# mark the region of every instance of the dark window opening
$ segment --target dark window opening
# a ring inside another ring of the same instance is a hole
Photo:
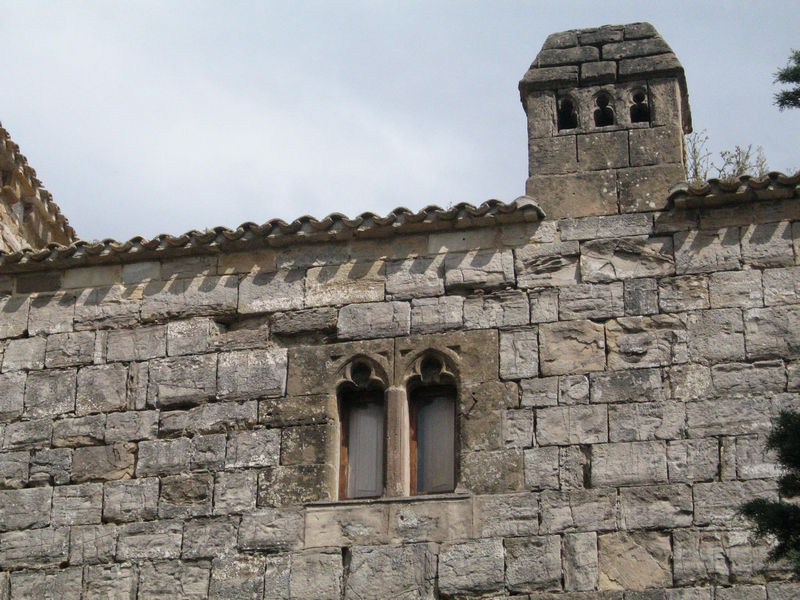
[[[644,91],[640,90],[636,90],[633,94],[633,104],[630,109],[630,117],[632,123],[650,122],[650,110]]]
[[[596,127],[603,127],[613,125],[615,121],[614,118],[614,112],[610,105],[610,97],[606,94],[600,94],[595,101],[598,108],[594,111],[594,119]]]
[[[423,494],[452,492],[455,488],[456,469],[456,390],[454,386],[443,385],[417,387],[411,394],[410,402],[411,414],[410,432],[411,484],[412,494]]]
[[[576,112],[574,104],[571,98],[562,98],[559,102],[557,112],[558,131],[577,128],[578,124],[577,112]]]

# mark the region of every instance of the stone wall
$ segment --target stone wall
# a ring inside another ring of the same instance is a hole
[[[198,246],[187,256],[140,260],[134,251],[104,258],[115,264],[64,267],[58,260],[20,267],[0,280],[0,322],[0,598],[154,599],[159,598],[353,599],[426,598],[781,600],[800,596],[780,566],[764,565],[767,543],[754,540],[735,508],[749,497],[776,498],[776,468],[763,443],[772,419],[781,408],[800,407],[800,262],[800,201],[795,186],[741,202],[735,193],[671,199],[665,211],[479,226],[462,207],[453,220],[429,219],[414,232],[384,237],[233,252]],[[432,349],[445,356],[458,382],[458,484],[453,494],[337,502],[339,420],[334,390],[353,356],[370,357],[388,386],[401,392],[418,356]]]

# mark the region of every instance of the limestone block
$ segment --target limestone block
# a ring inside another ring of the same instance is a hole
[[[80,291],[76,301],[74,321],[74,327],[81,330],[103,328],[130,327],[138,324],[144,287],[143,285],[114,285],[105,287],[91,288]]]
[[[56,567],[68,559],[69,539],[69,528],[49,528],[14,531],[0,535],[0,566],[7,569],[12,568],[27,568]]]
[[[23,335],[27,329],[30,300],[28,296],[9,296],[4,298],[0,298],[0,316],[0,339],[3,339]]]
[[[528,120],[528,132],[529,138],[543,138],[552,137],[556,132],[556,103],[554,91],[544,90],[528,93],[525,101],[527,106],[536,106],[539,110],[532,110],[527,112]]]
[[[647,214],[625,214],[621,215],[595,216],[559,220],[559,227],[561,231],[561,241],[577,240],[581,241],[639,235],[649,235],[653,230],[652,216]]]
[[[191,439],[179,438],[167,440],[147,441],[140,442],[138,446],[138,457],[136,469],[137,477],[149,475],[179,473],[185,471],[188,465],[189,469],[219,468],[223,466],[225,458],[225,434],[212,434],[210,435],[198,435]]]
[[[651,317],[625,317],[606,322],[606,340],[608,347],[608,370],[664,366],[668,366],[674,363],[687,362],[687,339],[686,324],[683,316],[663,315],[655,315]]]
[[[796,325],[800,316],[800,306],[778,306],[760,309],[756,308],[745,311],[744,318],[745,335],[747,350],[748,359],[777,357],[782,358],[792,358],[800,356],[800,330]]]
[[[180,557],[181,545],[183,534],[183,524],[179,521],[160,520],[148,522],[130,523],[120,527],[116,555],[118,561],[137,559],[156,559],[160,560]]]
[[[787,222],[781,223],[766,223],[750,225],[742,229],[741,236],[742,256],[744,263],[757,267],[770,267],[791,266],[795,264],[792,242],[791,224]]]
[[[792,600],[800,595],[800,583],[792,582],[771,582],[767,584],[767,592],[769,600]]]
[[[7,488],[19,488],[24,487],[28,480],[30,453],[27,451],[19,452],[3,452],[0,456],[0,486]]]
[[[139,363],[133,362],[129,366],[127,389],[128,406],[134,410],[142,410],[146,407],[147,401],[147,394],[149,382],[149,363]]]
[[[782,361],[775,360],[771,361],[760,361],[752,363],[729,363],[714,365],[711,369],[711,374],[714,390],[721,396],[744,394],[754,395],[769,392],[783,392],[786,388],[786,371]]]
[[[113,562],[116,551],[117,535],[117,525],[96,525],[76,526],[70,528],[70,564],[74,565],[104,563]],[[124,578],[121,578],[120,585],[124,585]],[[113,593],[110,597],[114,597]]]
[[[559,392],[558,386],[559,380],[558,376],[541,378],[524,379],[520,381],[520,387],[521,393],[520,404],[524,407],[528,406],[535,407],[553,406],[557,404]]]
[[[680,312],[690,310],[709,309],[709,301],[708,282],[706,277],[702,275],[688,275],[659,279],[659,307],[661,312]]]
[[[283,270],[275,272],[257,273],[248,275],[242,279],[239,285],[238,312],[244,314],[283,311],[303,308],[305,288],[305,272],[302,268],[295,270]]]
[[[670,587],[672,583],[670,560],[671,551],[669,534],[656,531],[651,532],[617,532],[598,535],[599,572],[598,585],[600,590],[614,589],[635,590]]]
[[[84,572],[84,600],[130,600],[135,593],[137,577],[133,567],[124,565],[100,565],[87,567]]]
[[[563,535],[563,544],[562,553],[564,569],[564,588],[569,591],[584,590],[595,590],[598,582],[598,563],[597,534],[593,532],[567,534]]]
[[[144,288],[141,312],[142,320],[147,321],[195,316],[232,314],[236,313],[239,281],[237,276],[224,276],[220,277],[202,276],[201,277],[173,279],[169,281],[150,281]]]
[[[48,368],[84,365],[92,363],[95,345],[95,333],[90,331],[75,332],[55,334],[48,336],[46,345],[45,364]]]
[[[596,319],[602,319],[624,315],[623,292],[623,285],[620,281],[609,285],[589,284],[580,284],[572,286],[566,286],[559,288],[559,320]]]
[[[737,585],[729,588],[717,588],[716,595],[716,600],[767,600],[767,589],[762,585]]]
[[[741,436],[736,438],[736,463],[737,475],[739,479],[760,479],[765,478],[776,479],[782,474],[775,452],[766,450],[766,439],[762,436]]]
[[[386,276],[385,264],[382,260],[373,262],[353,263],[309,268],[306,274],[305,291],[305,306],[309,307],[339,305],[366,302],[384,301]]]
[[[448,291],[456,289],[489,289],[514,285],[514,261],[511,249],[499,250],[488,250],[476,250],[464,253],[450,253],[445,255],[444,270],[444,281],[445,287]]]
[[[530,308],[530,317],[531,323],[553,322],[558,320],[558,288],[542,288],[532,290],[528,293]]]
[[[249,600],[254,598],[263,599],[264,585],[265,557],[261,556],[238,556],[234,558],[213,558],[208,597],[209,599],[222,600]]]
[[[663,483],[667,483],[666,444],[662,441],[650,441],[646,442],[628,442],[593,445],[591,451],[591,482],[594,487]]]
[[[338,313],[335,308],[321,307],[297,311],[274,313],[270,320],[272,334],[287,336],[316,332],[331,332],[335,330]],[[265,333],[263,340],[268,339]]]
[[[236,541],[239,524],[239,517],[215,517],[204,519],[193,519],[184,525],[183,534],[183,558],[191,560],[201,558],[227,557],[236,552]]]
[[[226,468],[258,467],[278,465],[281,447],[281,431],[277,429],[255,429],[257,430],[239,431],[231,433],[227,442],[226,463]]]
[[[250,250],[246,252],[228,253],[223,253],[219,255],[217,263],[217,272],[220,274],[228,274],[258,272],[271,272],[275,270],[276,259],[274,250],[270,248],[255,250]]]
[[[326,424],[308,425],[286,428],[282,430],[280,457],[280,464],[285,465],[323,463],[334,454],[338,437],[333,427]]]
[[[504,449],[506,450],[466,452],[461,455],[461,479],[464,486],[473,493],[497,493],[515,491],[523,489],[523,462],[522,451],[517,449]]]
[[[165,598],[173,598],[177,600],[193,600],[207,597],[210,573],[208,567],[195,564],[188,564],[177,561],[168,561],[166,562],[147,562],[142,565],[139,575],[138,600],[157,600]]]
[[[719,531],[680,529],[673,532],[673,547],[674,581],[675,585],[695,584],[701,582],[727,582],[729,574],[729,567],[724,546],[723,533]]]
[[[332,464],[322,464],[300,465],[269,467],[262,470],[258,478],[258,506],[270,507],[275,506],[285,506],[315,502],[327,501],[333,498],[333,489],[334,473]]]
[[[613,132],[600,132],[581,135],[577,135],[577,158],[580,169],[592,171],[627,167],[629,163],[628,140],[628,131],[615,131]]]
[[[47,527],[51,522],[50,507],[54,488],[48,487],[38,487],[13,490],[0,490],[0,531]]]
[[[742,398],[724,398],[713,400],[703,400],[686,404],[687,424],[689,437],[706,437],[716,435],[730,435],[760,433],[767,432],[770,428],[770,415],[769,400],[762,398],[749,396]]]
[[[286,389],[287,365],[287,350],[283,348],[271,348],[260,350],[246,350],[220,353],[217,375],[217,392],[219,397],[232,399],[269,396],[280,396],[284,394]]]
[[[502,539],[483,539],[442,545],[439,556],[438,575],[439,590],[441,594],[447,596],[470,595],[478,595],[502,591],[504,583],[504,556]],[[524,566],[520,565],[522,571]]]
[[[416,544],[404,546],[360,546],[353,549],[350,558],[350,566],[342,597],[346,600],[352,599],[363,600],[382,600],[386,598],[413,598],[421,600],[433,600],[435,596],[434,588],[436,575],[436,556],[433,548],[426,544]]]
[[[28,571],[16,572],[11,575],[12,600],[32,598],[47,600],[56,600],[60,598],[80,598],[82,586],[82,570],[76,567],[49,571]]]
[[[419,256],[386,263],[386,293],[390,295],[393,300],[403,300],[433,296],[439,296],[444,294],[444,254],[431,257]]]
[[[25,409],[24,415],[30,418],[47,417],[73,412],[75,408],[76,386],[76,369],[63,369],[29,373],[26,382],[24,398]]]
[[[472,535],[473,513],[472,502],[468,499],[457,499],[432,502],[415,502],[399,504],[393,504],[389,506],[389,533],[393,542],[401,541],[407,543],[430,541],[439,542],[466,538]]]
[[[62,485],[68,483],[71,479],[71,472],[73,451],[70,449],[43,449],[34,451],[31,457],[29,478],[31,482],[35,482],[40,485],[43,484]]]
[[[209,318],[196,318],[169,322],[166,329],[167,341],[167,355],[172,356],[202,353],[211,350],[211,340],[216,336],[224,332],[224,326]]]
[[[107,412],[123,410],[127,407],[126,389],[128,374],[128,367],[122,364],[88,366],[79,370],[77,376],[76,414],[83,415],[99,412]]]
[[[577,532],[616,529],[616,507],[617,497],[616,490],[584,489],[574,489],[566,491],[545,491],[541,493],[540,498],[541,521],[540,528],[540,533]]]
[[[162,477],[159,500],[158,515],[161,519],[180,518],[209,515],[212,509],[213,491],[213,484],[214,476],[210,473],[184,473],[180,474]]]
[[[623,292],[625,315],[629,316],[634,315],[646,315],[653,314],[658,312],[658,304],[657,284],[655,279],[645,278],[640,279],[628,279],[624,280],[624,294]]]
[[[747,270],[743,271],[727,271],[711,273],[709,278],[710,304],[712,308],[746,308],[759,307],[764,304],[762,297],[762,272],[758,270]],[[764,295],[768,295],[767,289],[769,284],[764,282]],[[767,274],[773,270],[766,270]]]
[[[463,307],[465,328],[470,329],[502,328],[513,327],[528,324],[530,317],[528,299],[524,292],[513,290],[502,290],[488,295],[478,294],[466,298]]]
[[[499,358],[500,378],[507,379],[531,378],[538,376],[538,338],[536,328],[499,333]]]
[[[606,215],[618,213],[616,177],[613,170],[584,173],[554,174],[531,174],[526,183],[526,194],[536,200],[550,219],[596,215]]]
[[[510,448],[525,448],[533,445],[534,419],[532,410],[528,408],[510,409],[505,412],[505,417],[503,423],[504,445]]]
[[[25,338],[10,340],[6,342],[3,357],[2,372],[6,372],[25,369],[25,370],[38,369],[44,368],[46,340],[42,335],[37,337]]]
[[[588,446],[564,446],[558,448],[559,452],[559,472],[560,486],[562,490],[581,489],[588,485],[589,481],[590,451]]]
[[[608,411],[609,441],[614,442],[679,439],[683,435],[685,420],[685,412],[684,405],[678,402],[646,403],[620,404],[610,405]]]
[[[118,361],[136,361],[145,360],[166,356],[166,327],[160,326],[140,327],[129,329],[113,330],[108,332],[106,357],[109,362]]]
[[[504,543],[506,554],[506,567],[505,578],[508,589],[513,592],[528,592],[536,590],[560,590],[562,570],[560,537],[556,535],[548,535],[505,539]]]
[[[796,304],[800,295],[800,267],[792,267],[788,268],[768,269],[763,270],[763,282],[764,304],[770,306],[781,304]],[[750,306],[758,306],[758,304],[754,304]],[[758,270],[754,273],[760,273]]]
[[[580,253],[580,247],[578,241],[567,241],[550,243],[530,244],[514,250],[517,283],[520,288],[527,288],[541,286],[551,286],[572,285],[578,282],[578,265]]]
[[[219,433],[236,429],[251,427],[257,422],[257,402],[253,400],[242,402],[221,402],[203,405],[187,410],[161,412],[159,431],[163,435],[195,433]]]
[[[217,257],[213,255],[196,255],[169,259],[162,262],[160,278],[166,280],[199,276],[212,274],[216,271],[217,261]]]
[[[679,164],[661,164],[650,166],[636,166],[626,169],[617,170],[617,183],[619,198],[620,212],[629,213],[644,212],[665,209],[668,205],[668,195],[666,191],[686,177],[683,165]]]
[[[289,396],[281,398],[269,398],[259,402],[259,423],[274,427],[322,423],[332,420],[336,418],[338,409],[335,397],[331,395],[317,395],[315,396]]]
[[[608,441],[609,424],[605,405],[568,405],[564,406],[542,408],[536,409],[536,434],[537,442],[540,446],[580,444],[596,444]]]
[[[58,486],[53,489],[52,502],[52,526],[100,524],[101,519],[103,496],[103,485],[99,483],[89,483],[80,485]]]
[[[154,439],[158,436],[159,411],[130,411],[109,414],[106,419],[105,439],[106,443],[127,442]]]
[[[24,387],[26,375],[18,372],[0,375],[0,423],[5,423],[13,421],[22,415],[24,404]]]
[[[341,339],[362,339],[399,336],[408,334],[410,330],[410,303],[394,301],[392,302],[377,302],[347,305],[340,309],[337,325],[337,336]]]
[[[9,424],[4,429],[4,433],[3,448],[9,450],[42,447],[49,446],[52,433],[52,420],[48,418],[44,418],[27,421],[22,421]]]
[[[28,316],[28,334],[32,336],[44,333],[49,334],[72,331],[73,327],[76,299],[76,295],[72,292],[33,296]]]
[[[149,365],[149,375],[147,396],[149,405],[158,408],[168,408],[178,405],[199,404],[215,396],[217,389],[217,354],[212,354],[193,356],[183,356],[152,361]]]
[[[272,554],[265,557],[265,568],[264,572],[265,594],[264,600],[288,600],[291,598],[289,586],[292,554]]]
[[[587,84],[598,84],[613,83],[616,79],[616,61],[599,61],[595,62],[584,63],[580,65],[581,72],[580,75],[581,82]]]
[[[733,481],[702,483],[695,484],[694,489],[694,521],[695,525],[712,525],[726,528],[747,526],[749,522],[738,512],[740,507],[744,502],[758,498],[764,498],[774,501],[778,500],[776,483],[773,481],[757,480],[749,481]]]
[[[741,313],[738,309],[717,309],[690,313],[686,318],[689,345],[689,356],[693,361],[703,363],[745,359],[744,326]]]
[[[661,373],[656,367],[647,369],[635,369],[615,372],[601,373],[594,373],[590,375],[591,388],[590,399],[592,403],[662,402],[664,398]]]
[[[571,374],[605,370],[605,338],[602,325],[586,320],[578,320],[555,323],[547,323],[539,325],[540,349],[540,368],[542,375],[548,375]]]
[[[662,529],[691,526],[693,515],[692,491],[689,486],[681,484],[675,485],[652,485],[644,487],[629,487],[620,489],[620,525],[622,529]]]
[[[304,544],[305,548],[380,544],[388,542],[389,505],[384,504],[375,504],[357,506],[307,507],[305,514],[305,533]]]
[[[137,478],[139,479],[105,482],[103,490],[103,521],[114,522],[118,523],[141,520],[150,520],[156,518],[159,489],[159,480],[155,478]]]
[[[480,538],[505,536],[503,537],[531,536],[539,534],[539,520],[538,495],[532,493],[474,496],[474,535]]]
[[[580,269],[583,282],[605,282],[644,277],[656,277],[673,274],[675,270],[672,237],[628,237],[626,238],[593,240],[581,243]]]
[[[289,588],[292,599],[301,600],[340,600],[343,572],[341,552],[339,548],[333,549],[305,551],[293,555],[290,576]]]
[[[524,450],[524,484],[526,489],[536,490],[549,489],[558,489],[559,485],[559,449],[556,447],[538,447],[536,448],[529,448]]]
[[[529,173],[537,175],[575,173],[578,169],[578,162],[576,144],[576,135],[562,135],[544,138],[535,138],[529,139]],[[577,47],[569,50],[578,50]]]
[[[567,405],[588,404],[590,396],[589,376],[585,375],[565,375],[559,377],[559,390],[558,401],[560,405]]]
[[[93,480],[115,480],[133,477],[135,457],[135,444],[114,444],[114,445],[76,448],[73,454],[72,473],[73,481],[78,483]]]
[[[464,298],[460,296],[446,296],[435,298],[419,298],[411,300],[411,333],[436,333],[452,329],[457,329],[463,327],[463,312]]]
[[[664,390],[665,394],[675,400],[688,401],[708,398],[712,391],[710,367],[693,363],[685,363],[664,370]]]
[[[670,482],[684,482],[707,481],[713,480],[719,472],[719,445],[716,438],[695,439],[670,441],[667,446],[667,463]]]
[[[678,125],[669,126],[634,129],[629,132],[630,140],[630,158],[632,166],[641,166],[665,164],[681,164],[683,160],[683,133]],[[679,179],[671,182],[672,184],[677,183]]]
[[[339,264],[347,262],[351,259],[350,245],[345,242],[332,242],[328,241],[323,243],[307,244],[293,244],[276,251],[275,264],[276,269],[302,268],[332,264]],[[374,258],[376,252],[364,252]]]
[[[691,273],[706,273],[720,271],[736,270],[740,268],[742,259],[740,249],[738,228],[726,229],[681,231],[674,234],[675,267],[678,274]]]
[[[516,383],[512,382],[489,381],[481,384],[472,384],[465,386],[459,400],[458,411],[465,415],[475,411],[479,412],[500,411],[518,406],[518,395]]]
[[[234,472],[217,472],[214,490],[214,515],[221,515],[255,510],[257,495],[257,473],[253,471],[238,471]]]
[[[57,447],[71,447],[95,445],[103,444],[105,435],[106,415],[99,414],[85,417],[62,419],[54,422],[53,429],[52,446]]]

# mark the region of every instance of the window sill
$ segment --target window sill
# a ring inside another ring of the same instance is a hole
[[[350,506],[395,503],[412,503],[442,501],[451,501],[471,498],[471,494],[462,492],[451,492],[453,493],[435,494],[430,494],[411,496],[348,499],[332,501],[316,502],[304,504],[307,507],[327,507]]]

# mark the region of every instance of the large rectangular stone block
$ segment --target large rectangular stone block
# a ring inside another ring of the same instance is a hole
[[[601,371],[605,369],[605,337],[602,325],[588,320],[578,320],[555,323],[545,323],[539,325],[540,355],[540,368],[542,375],[552,375],[581,373],[593,371]]]
[[[502,539],[486,539],[462,542],[449,543],[442,546],[439,555],[438,578],[440,592],[448,596],[471,595],[481,595],[502,591],[504,584],[504,555]]]
[[[735,270],[741,268],[741,254],[738,227],[728,229],[679,231],[674,236],[675,269],[678,274],[689,273],[711,273],[709,272]]]
[[[111,364],[90,366],[80,369],[77,376],[76,414],[83,415],[99,412],[109,412],[123,410],[127,407],[127,389],[128,367],[123,364]]]
[[[25,373],[17,372],[0,375],[0,423],[5,423],[13,421],[22,415],[24,407],[24,389],[26,376]]]
[[[72,473],[73,480],[78,483],[93,480],[114,480],[132,477],[134,472],[135,452],[135,444],[113,444],[115,445],[103,446],[83,447],[75,449],[73,454]]]
[[[109,362],[116,361],[139,361],[166,356],[166,326],[159,326],[139,327],[131,329],[113,330],[108,333],[106,357]]]
[[[149,365],[148,398],[148,405],[158,408],[167,408],[189,404],[198,404],[206,401],[216,395],[217,373],[217,354],[212,354],[193,356],[183,356],[152,361]]]
[[[685,413],[684,404],[677,402],[645,402],[647,403],[615,404],[608,407],[608,435],[611,442],[643,441],[660,439],[667,440],[678,439],[682,436],[685,426]]]
[[[758,270],[747,270],[743,271],[727,271],[712,273],[709,278],[710,304],[712,308],[725,308],[729,307],[742,308],[760,307],[764,304],[762,294],[762,272]],[[765,282],[765,295],[767,286]]]
[[[686,362],[688,352],[686,326],[684,316],[662,315],[655,315],[651,317],[626,317],[606,322],[606,339],[608,346],[608,368],[612,370],[664,366]]]
[[[722,398],[686,403],[687,425],[689,437],[705,437],[717,435],[734,435],[758,433],[764,433],[770,429],[770,400],[765,398],[747,396],[742,398]]]
[[[530,244],[514,249],[517,283],[520,288],[527,288],[541,286],[549,286],[572,285],[579,282],[578,272],[580,252],[580,247],[578,241],[567,241],[550,243]]]
[[[559,296],[558,301],[560,320],[594,319],[602,319],[624,315],[623,292],[623,286],[620,281],[609,285],[587,284],[580,284],[573,286],[565,286],[558,289]]]
[[[606,405],[573,405],[536,409],[536,435],[537,443],[542,446],[551,445],[591,444],[602,443],[608,441],[608,432],[609,428],[606,409]]]
[[[668,479],[667,475],[666,446],[664,441],[650,441],[646,442],[632,442],[601,444],[593,445],[591,449],[591,481],[593,486],[616,486],[661,483],[666,483]]]
[[[3,359],[2,372],[6,372],[20,370],[36,370],[43,369],[44,365],[46,346],[46,338],[42,336],[35,336],[35,337],[15,339],[6,342],[2,359]]]
[[[340,309],[337,325],[337,334],[340,339],[362,339],[399,336],[408,334],[410,330],[410,303],[394,301],[392,302],[376,302],[346,305]]]
[[[528,298],[523,292],[514,290],[502,290],[487,295],[479,294],[467,297],[464,302],[464,326],[468,329],[503,328],[525,325],[529,322],[529,309]]]
[[[289,586],[291,598],[299,600],[341,600],[341,593],[343,569],[341,551],[337,549],[331,549],[304,551],[293,555]]]
[[[76,296],[72,291],[67,293],[47,294],[33,296],[28,316],[28,335],[49,334],[64,332],[69,332],[73,330]]]
[[[31,529],[20,531],[13,531],[0,535],[0,566],[4,568],[28,568],[57,567],[68,559],[69,543],[69,527],[53,528]]]
[[[220,353],[217,375],[217,390],[220,398],[245,398],[283,395],[286,389],[287,367],[287,350],[283,348],[270,348],[261,350],[248,350]]]
[[[239,314],[249,314],[290,310],[303,308],[305,288],[305,270],[301,269],[249,274],[239,282],[238,310]]]
[[[305,536],[304,543],[306,548],[337,546],[345,546],[383,544],[389,542],[389,506],[385,504],[379,505],[327,507],[308,507],[305,512]]]
[[[208,592],[210,572],[209,566],[173,561],[165,562],[148,562],[143,565],[139,575],[138,600],[157,600],[167,597],[175,598],[175,600],[191,600],[205,597]],[[176,590],[181,591],[176,596]]]
[[[653,588],[666,588],[672,586],[672,574],[670,561],[671,551],[669,533],[657,531],[641,531],[639,532],[618,532],[606,533],[598,536],[599,574],[599,589],[604,590],[609,589],[642,590]]]
[[[516,538],[504,539],[506,569],[505,574],[506,586],[513,592],[528,592],[536,590],[556,590],[560,588],[562,573],[561,544],[560,537],[555,535]]]
[[[717,477],[720,465],[719,454],[719,443],[716,438],[695,439],[670,441],[667,446],[667,463],[670,482],[682,482],[709,481]]]
[[[218,277],[206,276],[202,277],[174,279],[167,282],[161,281],[151,281],[144,288],[141,316],[144,321],[178,317],[183,318],[191,316],[234,314],[237,308],[239,280],[237,276],[228,276]]]
[[[51,417],[75,411],[76,383],[76,369],[65,369],[63,370],[53,370],[29,373],[26,382],[24,398],[25,408],[24,415],[30,418]]]
[[[74,565],[104,563],[113,562],[116,551],[117,537],[117,526],[113,524],[106,525],[94,525],[74,526],[70,528],[70,551],[69,556],[70,564]],[[119,582],[120,588],[124,590],[124,577]],[[109,598],[114,598],[113,593]]]
[[[159,489],[159,480],[155,478],[139,478],[130,480],[106,482],[103,489],[103,520],[113,522],[125,522],[141,520],[146,521],[156,518]]]
[[[45,365],[49,368],[75,366],[89,364],[93,362],[95,347],[95,333],[90,331],[79,331],[49,335],[47,339],[45,359]]]
[[[763,498],[777,502],[777,485],[775,481],[765,480],[753,480],[749,481],[737,481],[698,483],[694,485],[694,525],[709,525],[726,528],[747,526],[749,522],[739,511],[740,506],[751,499]]]
[[[342,598],[346,600],[381,600],[388,597],[410,597],[422,600],[433,600],[436,575],[436,555],[433,547],[427,544],[415,544],[404,546],[362,546],[354,548],[350,557],[350,563]],[[376,585],[376,581],[380,581],[380,585]]]
[[[54,488],[48,487],[39,487],[14,490],[0,490],[0,531],[47,527],[51,522],[50,507]]]
[[[512,537],[537,535],[539,531],[539,509],[538,494],[530,493],[490,495],[474,497],[474,535],[479,538],[496,537]]]
[[[309,307],[383,301],[385,293],[386,272],[383,260],[374,262],[348,263],[337,265],[309,268],[306,274],[305,291],[305,306]]]
[[[89,483],[80,485],[58,486],[53,489],[52,506],[52,520],[53,526],[99,524],[101,520],[103,497],[103,485],[99,483]]]
[[[534,377],[538,375],[539,366],[538,355],[538,342],[537,329],[520,330],[500,333],[499,348],[500,378],[505,379],[516,379]]]
[[[691,526],[693,517],[692,489],[687,485],[679,484],[675,485],[651,485],[643,487],[620,488],[620,525],[622,529],[664,529]]]
[[[744,322],[747,357],[751,359],[758,358],[794,358],[800,356],[800,329],[796,326],[800,319],[800,306],[779,306],[746,310],[744,314]]]
[[[672,237],[629,237],[627,238],[594,240],[583,242],[581,248],[580,268],[583,281],[590,282],[607,282],[635,278],[665,276],[675,272]]]
[[[400,261],[394,261],[386,263],[386,293],[391,296],[393,300],[402,300],[432,296],[438,296],[444,294],[444,264],[445,254],[431,257],[421,256],[413,257]]]
[[[411,333],[437,333],[448,330],[461,328],[463,324],[463,312],[464,298],[460,296],[446,296],[434,298],[416,298],[411,301]]]
[[[28,296],[9,296],[5,297],[0,297],[0,326],[0,339],[20,336],[27,330],[30,299]]]
[[[220,402],[198,406],[188,410],[181,410],[162,412],[160,416],[159,432],[163,435],[202,433],[220,433],[241,428],[249,428],[257,423],[257,404],[255,400],[242,402]]]
[[[161,520],[157,521],[127,524],[119,528],[119,536],[116,554],[116,559],[122,561],[140,559],[147,559],[162,560],[180,557],[183,534],[183,524],[178,521]]]
[[[584,489],[575,489],[567,491],[545,491],[541,493],[540,498],[541,521],[540,528],[540,533],[550,533],[584,531],[610,530],[616,528],[616,509],[617,495],[616,490]]]
[[[598,583],[598,567],[597,536],[595,532],[566,534],[563,536],[562,555],[564,570],[564,588],[571,591],[578,590],[594,590]]]
[[[741,242],[743,262],[754,267],[770,267],[793,266],[795,262],[792,240],[791,224],[787,222],[780,223],[763,223],[750,225],[741,229]]]
[[[463,253],[450,253],[445,255],[444,272],[444,279],[445,287],[448,291],[454,289],[491,289],[514,284],[514,263],[512,251],[508,250],[479,250]]]
[[[130,327],[136,325],[139,321],[144,285],[118,285],[85,289],[80,292],[76,301],[74,327],[81,330],[103,328]]]
[[[280,551],[297,549],[301,548],[303,543],[304,521],[302,510],[295,508],[287,508],[285,509],[266,509],[243,516],[239,530],[238,547],[242,550]]]
[[[549,218],[556,219],[567,217],[575,217],[616,214],[618,211],[616,178],[614,169],[584,173],[530,175],[526,183],[526,195],[536,199]]]

